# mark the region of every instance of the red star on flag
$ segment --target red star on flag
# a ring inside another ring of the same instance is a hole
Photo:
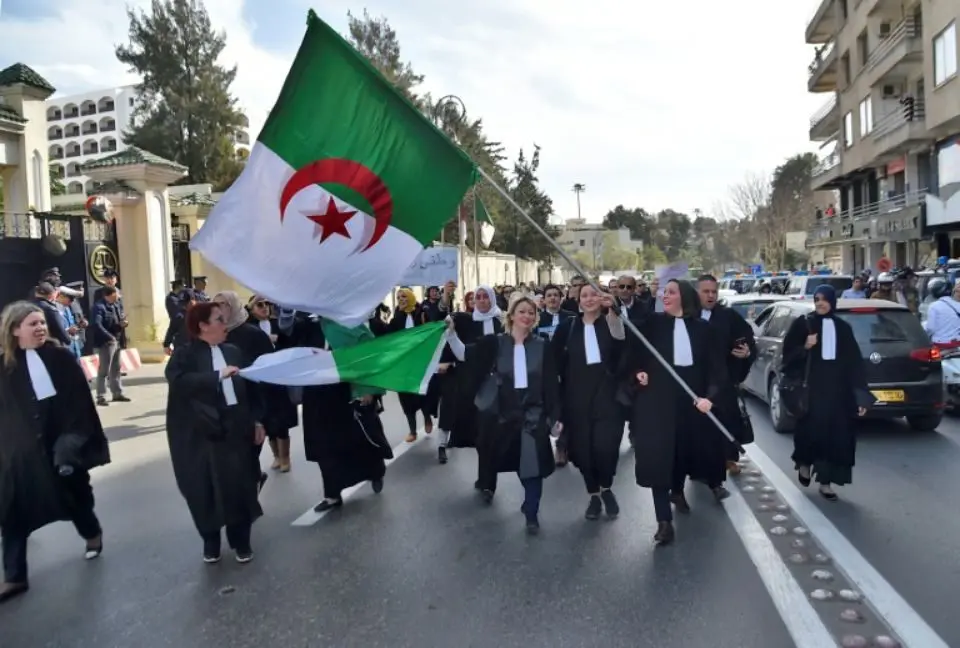
[[[307,219],[315,223],[322,231],[320,242],[321,244],[334,234],[338,234],[346,238],[351,238],[350,234],[346,227],[346,223],[358,212],[354,210],[340,211],[332,197],[330,197],[326,210],[323,214],[310,214],[306,215]]]

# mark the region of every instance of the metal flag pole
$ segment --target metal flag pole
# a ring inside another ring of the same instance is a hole
[[[477,218],[477,203],[479,199],[478,192],[478,185],[474,185],[473,190],[473,208],[472,210],[475,264],[476,277],[475,286],[479,286],[481,282],[480,279],[480,243],[479,224]]]
[[[509,193],[497,184],[483,169],[478,166],[478,173],[540,234],[549,242],[563,259],[580,275],[587,279],[588,284],[599,293],[603,292],[589,274],[584,271],[512,197]],[[646,348],[671,376],[693,400],[700,398],[679,375],[631,321],[618,311],[618,315],[626,327]],[[714,413],[711,411],[706,413],[708,417],[722,434],[742,452],[742,446],[718,419]]]

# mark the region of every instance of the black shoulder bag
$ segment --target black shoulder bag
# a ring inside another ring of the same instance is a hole
[[[780,386],[780,397],[787,412],[793,419],[801,419],[809,412],[809,378],[812,356],[811,350],[806,350],[806,359],[804,372],[801,379],[781,377]],[[809,319],[805,318],[807,326],[808,335],[812,334]]]

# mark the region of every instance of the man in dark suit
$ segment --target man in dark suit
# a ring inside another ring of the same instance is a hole
[[[49,337],[56,340],[65,347],[70,348],[72,341],[71,335],[67,329],[65,321],[56,302],[57,289],[48,282],[40,282],[35,288],[33,301],[41,308],[44,314],[48,330]]]
[[[740,314],[730,308],[717,304],[718,292],[718,281],[714,276],[706,274],[699,277],[697,286],[701,304],[701,317],[709,323],[715,343],[724,348],[727,361],[724,382],[715,400],[715,412],[718,418],[742,446],[754,441],[752,430],[741,415],[739,386],[746,378],[755,356],[756,347],[753,329]],[[732,474],[739,474],[739,453],[735,445],[728,442],[726,446],[727,469]]]
[[[563,291],[558,285],[548,284],[544,290],[544,309],[541,311],[537,330],[538,334],[548,339],[552,339],[553,334],[558,326],[567,319],[574,316],[576,314],[561,307],[563,300]]]
[[[112,286],[105,286],[97,292],[102,296],[94,305],[90,330],[92,343],[98,355],[99,365],[96,380],[96,402],[98,406],[107,406],[106,395],[107,381],[109,386],[114,402],[130,402],[129,398],[124,395],[121,380],[121,358],[126,320],[120,303],[118,290]]]

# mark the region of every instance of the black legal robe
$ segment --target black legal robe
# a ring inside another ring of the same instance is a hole
[[[751,430],[745,426],[740,411],[738,388],[740,384],[744,381],[755,358],[756,346],[753,330],[743,317],[733,309],[717,304],[712,311],[708,322],[714,338],[725,354],[725,379],[717,396],[715,413],[727,429],[742,445],[752,443],[754,439]],[[751,354],[746,358],[736,358],[731,354],[738,340],[745,340]],[[739,451],[730,443],[727,449],[728,460],[736,460],[739,456]]]
[[[463,370],[471,375],[472,383],[479,386],[490,375],[496,375],[498,383],[498,406],[495,412],[477,412],[478,432],[476,444],[481,463],[488,463],[497,473],[516,472],[523,478],[530,476],[545,478],[554,473],[555,465],[550,438],[551,427],[560,417],[559,379],[554,355],[545,340],[534,334],[529,335],[524,343],[527,366],[527,389],[516,389],[513,364],[515,340],[508,334],[482,336],[466,348]],[[534,456],[524,450],[527,443],[534,451]]]
[[[465,371],[448,346],[442,352],[440,363],[451,364],[441,380],[441,393],[439,427],[451,433],[448,445],[455,448],[475,447],[477,435],[477,414],[474,400],[479,386],[476,374]],[[452,316],[456,333],[461,341],[468,346],[475,343],[485,335],[483,322],[473,320],[472,313],[457,313]],[[497,317],[493,322],[494,335],[502,333],[504,328]]]
[[[228,406],[224,396],[223,384],[213,366],[211,347],[203,341],[194,340],[175,349],[165,369],[165,375],[169,385],[166,418],[167,436],[175,478],[179,489],[187,504],[196,527],[201,534],[214,534],[227,525],[250,524],[262,515],[257,492],[257,467],[251,460],[255,445],[255,423],[264,419],[265,411],[257,390],[248,389],[252,384],[239,377],[232,378],[237,405]],[[228,366],[245,367],[243,351],[230,344],[221,344],[220,349]]]
[[[338,497],[341,491],[356,484],[383,478],[385,471],[384,459],[393,456],[378,416],[379,401],[366,407],[352,402],[351,384],[346,383],[304,387],[302,395],[302,427],[306,460],[317,463],[323,475],[326,497]],[[296,346],[324,348],[326,343],[320,320],[301,318],[297,322],[289,342]]]
[[[626,368],[634,383],[631,414],[631,430],[633,435],[636,459],[635,472],[638,485],[653,488],[673,488],[686,476],[714,485],[722,483],[725,477],[725,438],[708,418],[695,409],[692,399],[643,345],[632,336],[628,335]],[[647,313],[632,322],[697,395],[715,401],[725,378],[722,350],[714,341],[708,323],[698,318],[686,318],[682,321],[688,332],[693,358],[693,365],[684,367],[673,364],[674,354],[673,341],[675,318],[665,313]],[[635,376],[640,371],[649,374],[648,386],[637,386]]]
[[[258,392],[257,396],[264,408],[262,423],[271,438],[298,425],[299,419],[296,407],[291,400],[289,389],[281,385],[247,382],[246,389]],[[239,348],[243,355],[244,367],[252,364],[261,356],[273,352],[275,347],[268,334],[254,321],[249,320],[228,332],[227,343]]]
[[[578,468],[590,470],[596,467],[615,471],[624,430],[622,408],[617,401],[617,395],[623,381],[622,371],[625,342],[612,338],[606,318],[602,316],[594,323],[601,359],[599,364],[587,364],[584,336],[583,314],[566,320],[559,326],[551,342],[552,352],[556,359],[562,394],[561,418],[568,457]]]
[[[431,379],[427,394],[422,395],[418,393],[398,393],[398,399],[406,416],[410,416],[422,411],[425,416],[435,416],[437,411],[440,397],[440,378],[435,375]],[[408,314],[397,307],[387,327],[387,333],[405,331]],[[423,325],[425,322],[417,314],[419,306],[409,314],[414,327]]]
[[[67,349],[51,341],[36,350],[50,377],[57,395],[37,401],[27,368],[25,352],[16,350],[16,364],[11,372],[3,367],[0,352],[0,527],[14,529],[19,533],[28,534],[50,523],[71,519],[71,485],[75,482],[58,476],[54,463],[58,462],[82,472],[110,463],[109,447],[85,377],[73,354]],[[61,448],[69,449],[66,456]]]
[[[808,354],[810,361],[808,414],[798,421],[794,433],[794,448],[793,459],[797,464],[814,466],[814,471],[828,478],[831,483],[842,485],[852,482],[852,468],[855,464],[856,444],[855,422],[858,406],[868,407],[875,401],[869,392],[860,348],[849,324],[839,318],[832,317],[836,333],[836,360],[824,360],[822,347],[823,337],[822,332],[824,317],[813,315],[797,318],[791,325],[784,339],[781,372],[784,376],[800,377],[805,370]],[[817,334],[817,343],[808,351],[803,347],[808,334]]]

